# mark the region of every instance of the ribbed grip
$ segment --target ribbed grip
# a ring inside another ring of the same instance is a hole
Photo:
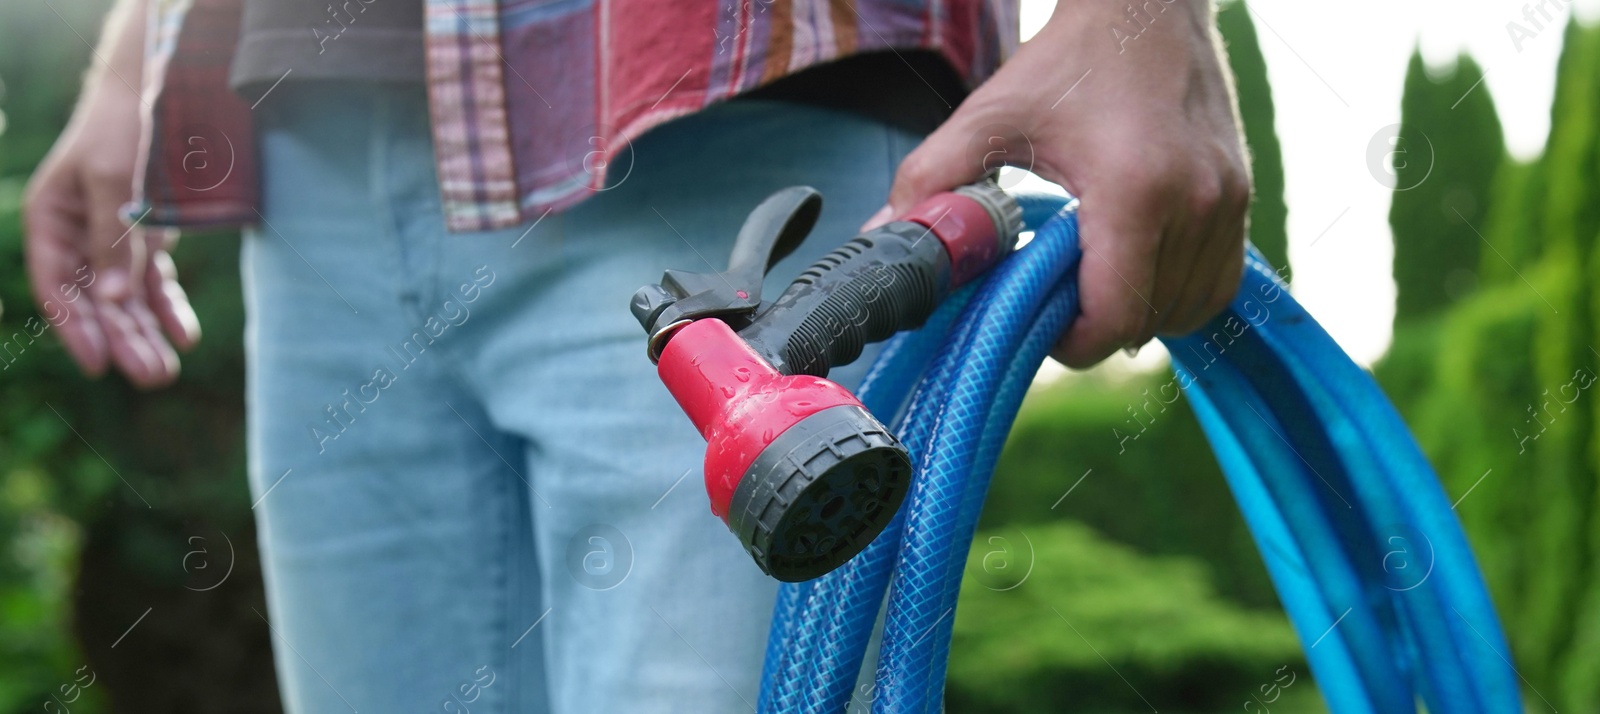
[[[739,334],[784,374],[804,374],[826,377],[831,367],[847,364],[858,358],[866,344],[881,341],[900,331],[919,327],[945,297],[950,285],[950,260],[941,241],[923,226],[909,222],[894,222],[854,238],[822,258],[801,274],[762,316]]]

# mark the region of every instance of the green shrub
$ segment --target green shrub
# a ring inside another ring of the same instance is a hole
[[[1151,554],[1191,556],[1212,564],[1224,594],[1251,606],[1277,608],[1276,597],[1258,553],[1202,431],[1183,397],[1169,405],[1157,401],[1161,385],[1174,379],[1169,370],[1121,380],[1083,378],[1029,394],[997,466],[982,524],[984,528],[1031,525],[1075,518],[1111,538]]]
[[[1295,672],[1301,711],[1315,711],[1317,698],[1295,634],[1282,614],[1244,609],[1214,592],[1208,566],[1192,558],[1145,556],[1075,523],[1057,522],[979,533],[970,557],[956,614],[947,696],[952,711],[1012,712],[1097,711],[1228,711],[1240,706],[1278,671]],[[1007,549],[1002,568],[996,558],[1001,548]]]

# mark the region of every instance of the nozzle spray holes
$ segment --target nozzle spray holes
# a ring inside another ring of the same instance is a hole
[[[831,518],[838,513],[843,506],[845,502],[843,497],[835,495],[822,507],[821,514],[823,518]]]
[[[633,562],[633,550],[631,543],[621,531],[608,524],[591,524],[580,529],[570,538],[566,551],[566,563],[569,573],[576,583],[590,589],[600,591],[612,589],[623,582],[630,573]]]

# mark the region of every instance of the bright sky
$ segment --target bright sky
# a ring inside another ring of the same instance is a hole
[[[1393,247],[1386,219],[1392,191],[1368,170],[1368,150],[1376,133],[1399,121],[1399,102],[1407,59],[1418,42],[1431,65],[1446,64],[1464,48],[1487,70],[1477,90],[1493,94],[1512,154],[1524,158],[1538,154],[1547,135],[1555,67],[1566,17],[1575,8],[1582,20],[1600,19],[1600,0],[1542,0],[1556,20],[1548,23],[1534,10],[1542,30],[1523,16],[1541,1],[1439,0],[1348,0],[1338,3],[1308,3],[1303,0],[1253,0],[1249,3],[1271,80],[1285,165],[1291,263],[1295,266],[1293,293],[1356,361],[1369,366],[1389,346],[1395,289],[1389,274]],[[1055,4],[1052,0],[1022,0],[1023,37],[1029,37],[1047,20]],[[1164,351],[1152,344],[1134,361],[1139,367],[1160,365]],[[1534,35],[1514,43],[1506,27],[1513,21]],[[1051,362],[1040,379],[1058,377],[1062,371]]]

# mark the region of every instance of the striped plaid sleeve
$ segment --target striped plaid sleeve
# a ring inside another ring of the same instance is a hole
[[[236,226],[254,222],[257,193],[256,153],[249,106],[228,88],[228,69],[240,29],[239,0],[153,0],[151,4],[142,97],[144,132],[139,175],[135,182],[135,201],[125,211],[143,224],[195,228]]]

